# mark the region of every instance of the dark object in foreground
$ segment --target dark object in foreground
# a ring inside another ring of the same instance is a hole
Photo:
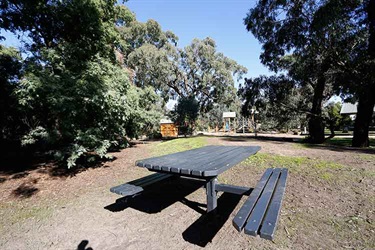
[[[288,170],[284,168],[283,169],[277,168],[273,169],[269,168],[265,172],[253,191],[252,192],[233,220],[233,224],[238,231],[242,231],[243,227],[245,229],[245,233],[254,236],[259,234],[261,238],[272,240],[275,232],[281,207],[283,197],[285,190],[288,173]]]

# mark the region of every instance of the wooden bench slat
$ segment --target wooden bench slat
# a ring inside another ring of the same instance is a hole
[[[160,178],[164,176],[164,174],[156,173],[154,174],[153,174],[143,177],[139,179],[128,182],[127,184],[133,184],[131,185],[141,186],[146,183],[151,182],[155,179],[156,179]]]
[[[129,196],[134,195],[143,191],[143,189],[142,187],[129,184],[126,183],[115,187],[113,187],[110,190],[110,191],[119,195],[125,196]]]
[[[242,230],[252,210],[263,190],[273,171],[273,169],[269,167],[264,173],[260,180],[248,198],[235,217],[232,222],[234,226],[238,231]]]
[[[281,208],[283,197],[285,190],[286,186],[286,182],[288,173],[288,169],[283,168],[281,172],[280,178],[273,196],[271,201],[266,215],[263,221],[262,226],[260,232],[260,237],[265,239],[272,240],[277,226],[277,223]]]
[[[262,221],[268,205],[279,177],[281,169],[279,168],[275,168],[267,184],[263,191],[261,196],[255,206],[252,212],[247,221],[245,228],[245,233],[251,235],[256,236],[258,233],[259,228]]]
[[[168,178],[172,177],[172,175],[170,174],[166,174],[156,173],[133,181],[110,188],[110,191],[117,194],[124,196],[132,196],[139,193],[143,191],[146,186],[150,185]]]

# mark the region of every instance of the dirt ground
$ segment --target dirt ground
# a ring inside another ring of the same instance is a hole
[[[284,165],[291,168],[275,241],[270,241],[238,233],[232,225],[232,219],[247,197],[228,194],[219,194],[217,218],[213,219],[205,214],[205,192],[200,183],[181,180],[172,180],[156,186],[149,192],[139,196],[128,203],[114,203],[119,196],[109,192],[109,188],[149,174],[147,170],[133,166],[136,160],[151,156],[151,149],[157,142],[145,142],[113,154],[117,158],[97,168],[90,168],[73,176],[57,174],[51,170],[51,165],[40,165],[36,168],[19,173],[0,173],[0,249],[181,249],[199,249],[204,247],[208,249],[375,249],[375,243],[375,196],[375,150],[366,151],[336,147],[307,147],[297,143],[274,140],[255,140],[250,138],[232,137],[206,137],[207,144],[224,145],[260,145],[262,149],[254,160],[249,159],[220,175],[219,182],[244,186],[254,187],[266,167]]]

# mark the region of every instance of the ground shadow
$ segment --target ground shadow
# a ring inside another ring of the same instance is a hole
[[[182,233],[184,240],[199,246],[204,247],[211,241],[223,226],[239,202],[242,196],[228,193],[223,193],[218,200],[218,205],[216,210],[209,213],[201,214],[203,215]]]
[[[90,243],[89,242],[88,240],[82,240],[77,247],[77,249],[75,250],[93,250],[93,248],[89,247],[86,246]]]
[[[13,195],[20,198],[29,198],[35,194],[39,191],[39,189],[35,187],[30,183],[24,183],[19,186],[19,187],[12,191],[12,195]]]
[[[116,200],[116,202],[105,207],[108,210],[112,212],[118,212],[124,210],[129,207],[143,212],[152,214],[157,213],[177,202],[180,202],[186,205],[200,213],[204,213],[205,209],[200,208],[205,205],[187,200],[186,197],[187,196],[203,186],[205,182],[200,180],[189,179],[181,178],[177,178],[167,181],[163,182],[159,182],[149,186],[142,194],[133,198],[128,198],[126,197]]]
[[[123,198],[119,199],[114,203],[105,207],[105,209],[114,212],[118,212],[130,207],[136,210],[152,214],[157,213],[176,202],[180,202],[201,214],[201,217],[186,229],[182,235],[184,240],[193,244],[203,247],[207,245],[215,236],[223,226],[238,203],[242,196],[227,193],[223,193],[218,200],[218,208],[208,214],[206,211],[206,204],[203,204],[186,199],[186,196],[200,188],[206,182],[192,179],[179,178],[160,184],[153,185],[151,189],[146,191],[145,193],[136,197],[127,200]]]
[[[339,152],[351,152],[371,154],[375,154],[375,148],[357,148],[346,146],[335,145],[325,144],[312,144],[305,142],[305,140],[301,138],[280,137],[266,136],[247,136],[249,135],[243,136],[234,136],[227,135],[223,136],[214,136],[220,138],[221,140],[235,142],[241,142],[258,140],[261,141],[271,141],[277,144],[281,144],[285,142],[294,143],[303,147],[310,148],[325,150],[329,150]],[[212,136],[206,135],[204,136],[210,137]]]
[[[75,167],[68,169],[67,166],[58,162],[52,157],[45,154],[40,154],[34,153],[24,150],[17,151],[17,149],[10,151],[4,151],[0,156],[0,183],[4,182],[10,179],[21,179],[27,177],[31,171],[37,171],[37,173],[49,175],[51,177],[59,177],[63,178],[68,177],[72,177],[89,169],[95,168],[108,167],[107,163],[116,160],[116,156],[111,159],[100,159],[98,155],[94,161],[88,159],[80,159]]]

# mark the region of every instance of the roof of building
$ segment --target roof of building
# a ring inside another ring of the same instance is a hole
[[[174,123],[172,120],[168,119],[161,119],[160,122],[160,124],[169,124]]]
[[[348,103],[343,103],[343,104],[341,108],[340,114],[356,114],[357,112],[357,105],[359,104],[355,103],[356,104]],[[375,112],[375,108],[374,106],[374,110]]]

